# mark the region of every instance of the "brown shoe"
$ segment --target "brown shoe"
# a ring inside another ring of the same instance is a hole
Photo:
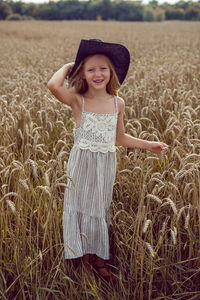
[[[94,260],[93,264],[92,264],[97,273],[102,277],[105,281],[114,283],[116,282],[116,278],[113,275],[109,270],[104,261],[98,262],[100,261],[96,262]]]
[[[109,282],[111,278],[112,275],[111,274],[105,265],[97,266],[99,265],[94,265],[94,268],[101,277],[105,280]]]
[[[91,255],[87,254],[83,256],[81,260],[82,260],[82,263],[84,268],[87,273],[91,273],[92,270],[90,262],[90,256]]]

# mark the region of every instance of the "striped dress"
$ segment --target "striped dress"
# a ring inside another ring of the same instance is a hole
[[[72,179],[68,181],[68,187],[65,192],[64,198],[63,217],[63,227],[64,251],[65,259],[70,259],[80,257],[86,254],[95,254],[104,259],[109,259],[109,243],[108,230],[110,211],[110,206],[112,199],[113,187],[116,171],[116,151],[115,147],[116,135],[116,130],[118,115],[118,107],[117,100],[114,96],[115,109],[115,113],[111,114],[101,114],[84,111],[84,99],[82,96],[82,111],[80,127],[74,129],[74,145],[70,153],[67,168],[67,175]]]

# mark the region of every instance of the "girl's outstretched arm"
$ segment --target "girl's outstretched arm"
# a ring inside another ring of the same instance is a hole
[[[163,150],[168,147],[165,143],[159,142],[153,142],[145,140],[139,139],[140,138],[135,138],[125,133],[124,123],[123,119],[124,113],[124,107],[125,109],[124,101],[120,98],[118,98],[118,103],[119,111],[117,129],[116,140],[117,144],[122,146],[132,148],[145,149],[150,151],[156,153],[160,154],[162,150]]]
[[[77,97],[76,96],[75,90],[73,88],[69,88],[63,87],[63,86],[65,79],[67,79],[71,71],[74,64],[75,63],[70,63],[66,64],[62,67],[52,76],[47,85],[47,86],[52,93],[57,99],[66,104],[72,107]]]

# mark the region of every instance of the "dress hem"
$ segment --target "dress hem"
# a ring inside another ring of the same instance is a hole
[[[99,254],[92,252],[89,252],[85,253],[83,255],[79,255],[74,257],[66,258],[64,255],[64,259],[67,260],[75,259],[83,257],[83,256],[88,254],[95,255],[96,255],[101,258],[105,260],[109,260],[110,258],[110,256],[106,256],[106,257],[101,255],[97,255]]]

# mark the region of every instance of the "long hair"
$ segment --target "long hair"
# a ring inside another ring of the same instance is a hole
[[[93,55],[89,55],[91,56],[86,57],[80,64],[69,80],[69,85],[74,87],[77,93],[83,94],[84,93],[88,90],[88,85],[85,79],[83,79],[83,69],[84,63]],[[106,89],[109,94],[117,96],[118,94],[118,90],[120,86],[120,84],[114,67],[113,64],[110,59],[106,56],[105,56],[107,59],[108,66],[110,69],[110,79],[108,84],[107,85]]]

